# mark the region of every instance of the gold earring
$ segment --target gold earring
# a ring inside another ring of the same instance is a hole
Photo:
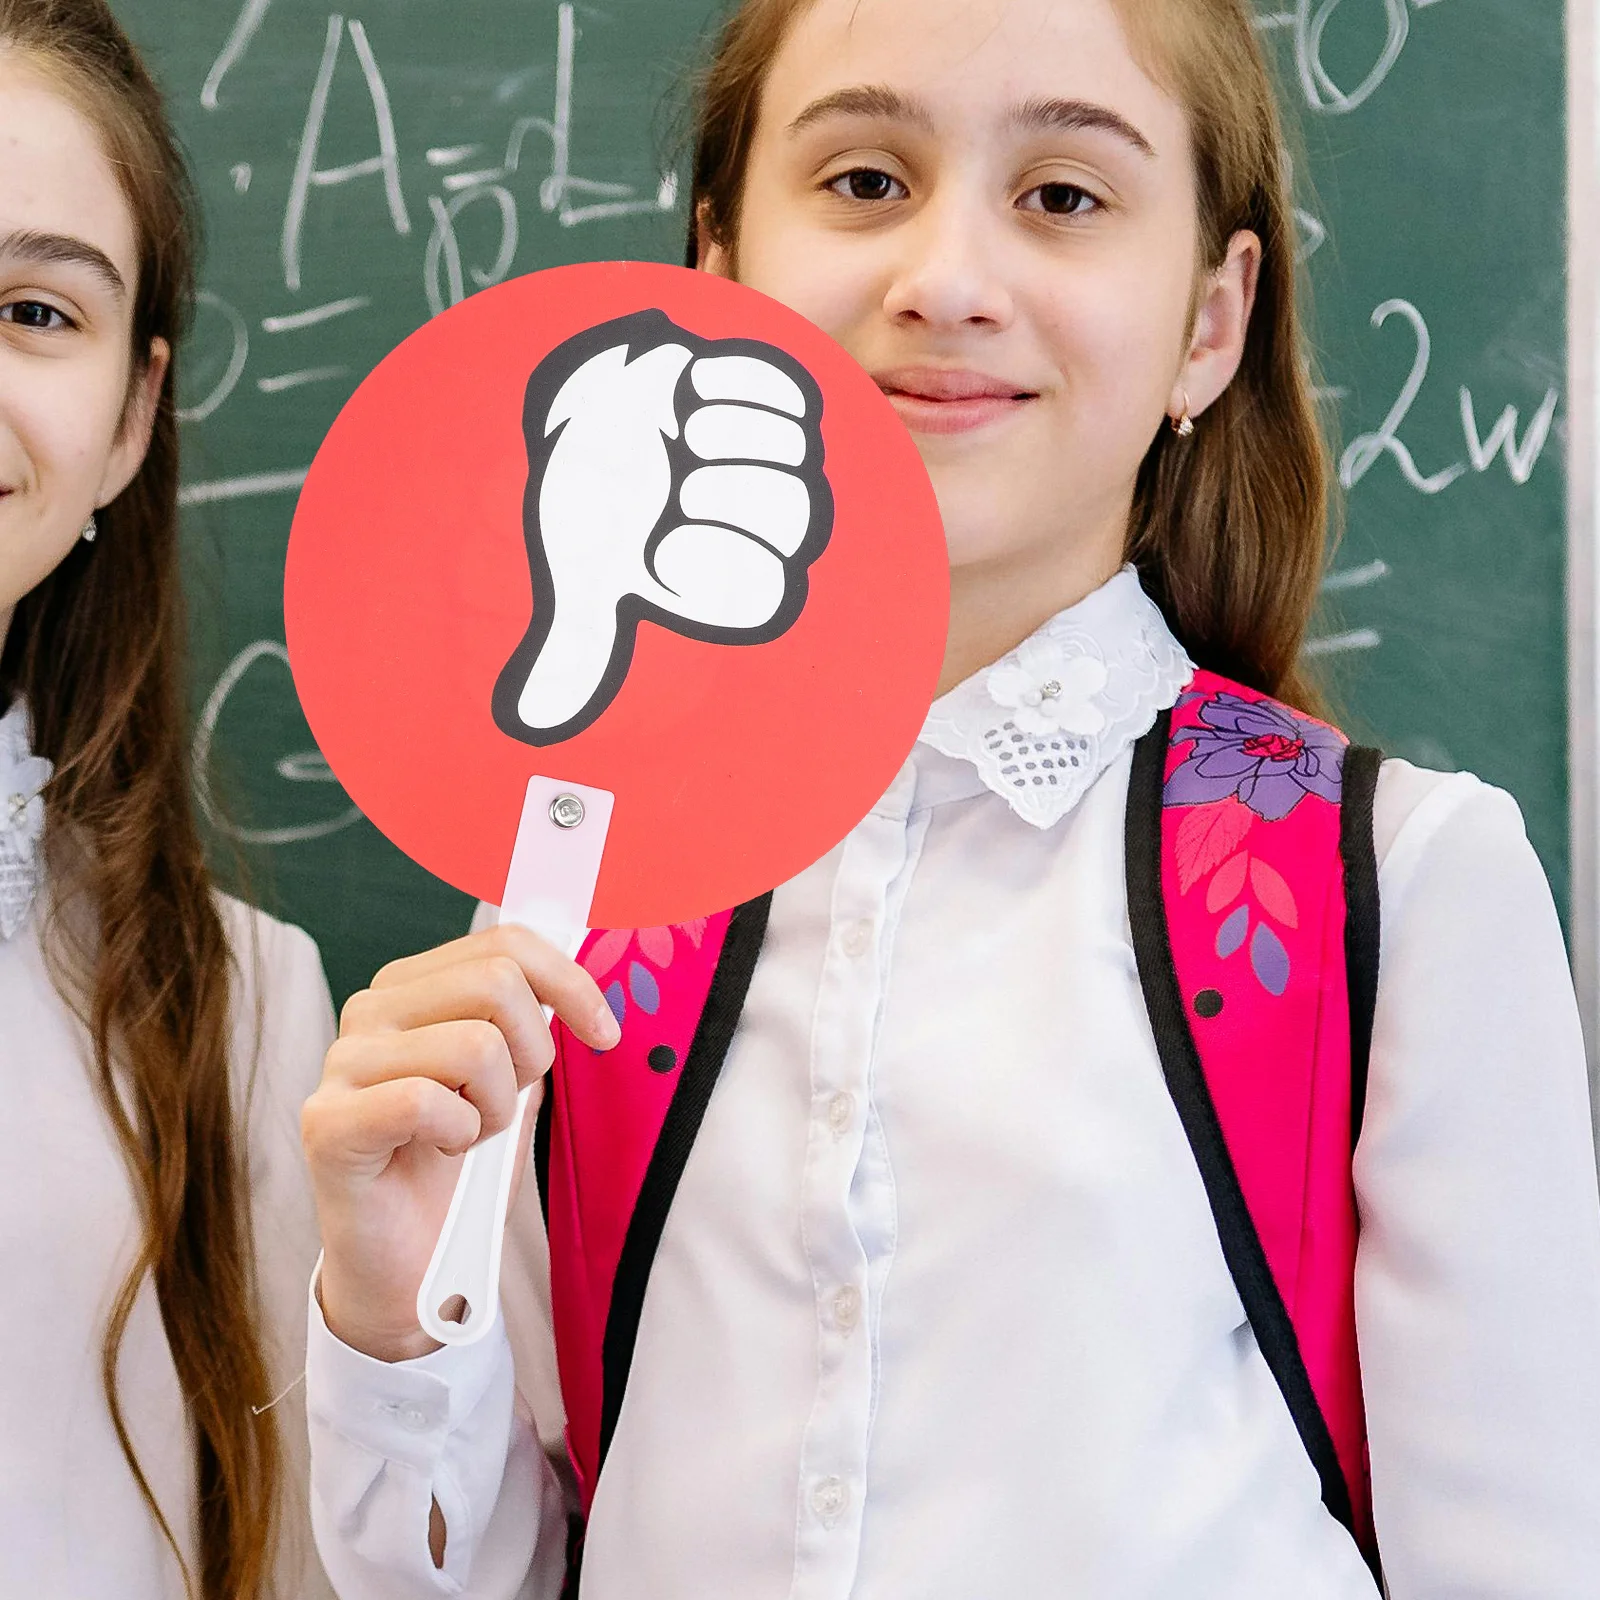
[[[1176,418],[1169,418],[1169,422],[1173,432],[1181,438],[1187,439],[1194,435],[1195,425],[1190,413],[1190,403],[1187,391],[1183,391],[1183,410],[1181,416]]]

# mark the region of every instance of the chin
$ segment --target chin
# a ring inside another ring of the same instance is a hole
[[[1018,504],[986,473],[984,483],[950,481],[956,474],[931,473],[938,498],[952,570],[1002,563],[1036,549],[1047,539],[1038,507]]]
[[[1003,566],[1036,549],[1038,541],[1018,537],[1015,527],[1007,530],[991,526],[971,527],[946,522],[946,543],[952,573],[989,567]]]

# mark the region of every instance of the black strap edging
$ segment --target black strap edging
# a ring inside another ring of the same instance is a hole
[[[1240,1186],[1188,1021],[1173,961],[1162,884],[1162,802],[1172,717],[1168,710],[1135,747],[1126,818],[1125,845],[1129,918],[1139,975],[1166,1082],[1192,1148],[1210,1203],[1223,1253],[1262,1354],[1279,1387],[1321,1483],[1322,1500],[1329,1513],[1354,1534],[1354,1521],[1349,1492],[1328,1426],[1315,1397],[1292,1324]]]
[[[1376,786],[1383,758],[1380,750],[1352,746],[1345,756],[1340,843],[1346,902],[1345,949],[1350,1017],[1352,1150],[1359,1138],[1364,1115],[1378,980],[1381,921],[1373,822]]]
[[[549,1167],[552,1121],[552,1111],[555,1094],[553,1081],[547,1076],[536,1117],[533,1139],[533,1152],[536,1181],[541,1211],[548,1235],[549,1219]]]
[[[732,915],[706,1004],[644,1178],[619,1259],[603,1341],[603,1396],[597,1473],[602,1467],[619,1418],[650,1273],[669,1210],[741,1016],[766,929],[772,897],[768,894],[738,907]]]

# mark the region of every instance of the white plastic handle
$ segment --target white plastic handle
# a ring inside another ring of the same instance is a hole
[[[532,1092],[531,1085],[520,1091],[512,1124],[473,1147],[465,1157],[443,1228],[418,1292],[417,1313],[421,1326],[441,1344],[472,1344],[491,1331],[499,1312],[499,1282],[505,1224],[521,1129]],[[615,797],[607,791],[537,776],[529,784],[498,920],[525,925],[574,957],[583,943]]]

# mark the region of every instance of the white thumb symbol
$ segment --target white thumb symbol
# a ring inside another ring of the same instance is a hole
[[[628,675],[638,624],[647,619],[707,643],[744,644],[776,639],[796,621],[808,597],[807,569],[825,547],[832,528],[832,496],[822,472],[821,399],[814,381],[793,359],[773,347],[746,340],[706,341],[677,327],[657,310],[591,328],[552,352],[530,378],[523,419],[531,463],[523,515],[535,597],[532,627],[496,682],[493,704],[497,724],[513,737],[542,746],[572,737],[606,711]]]

